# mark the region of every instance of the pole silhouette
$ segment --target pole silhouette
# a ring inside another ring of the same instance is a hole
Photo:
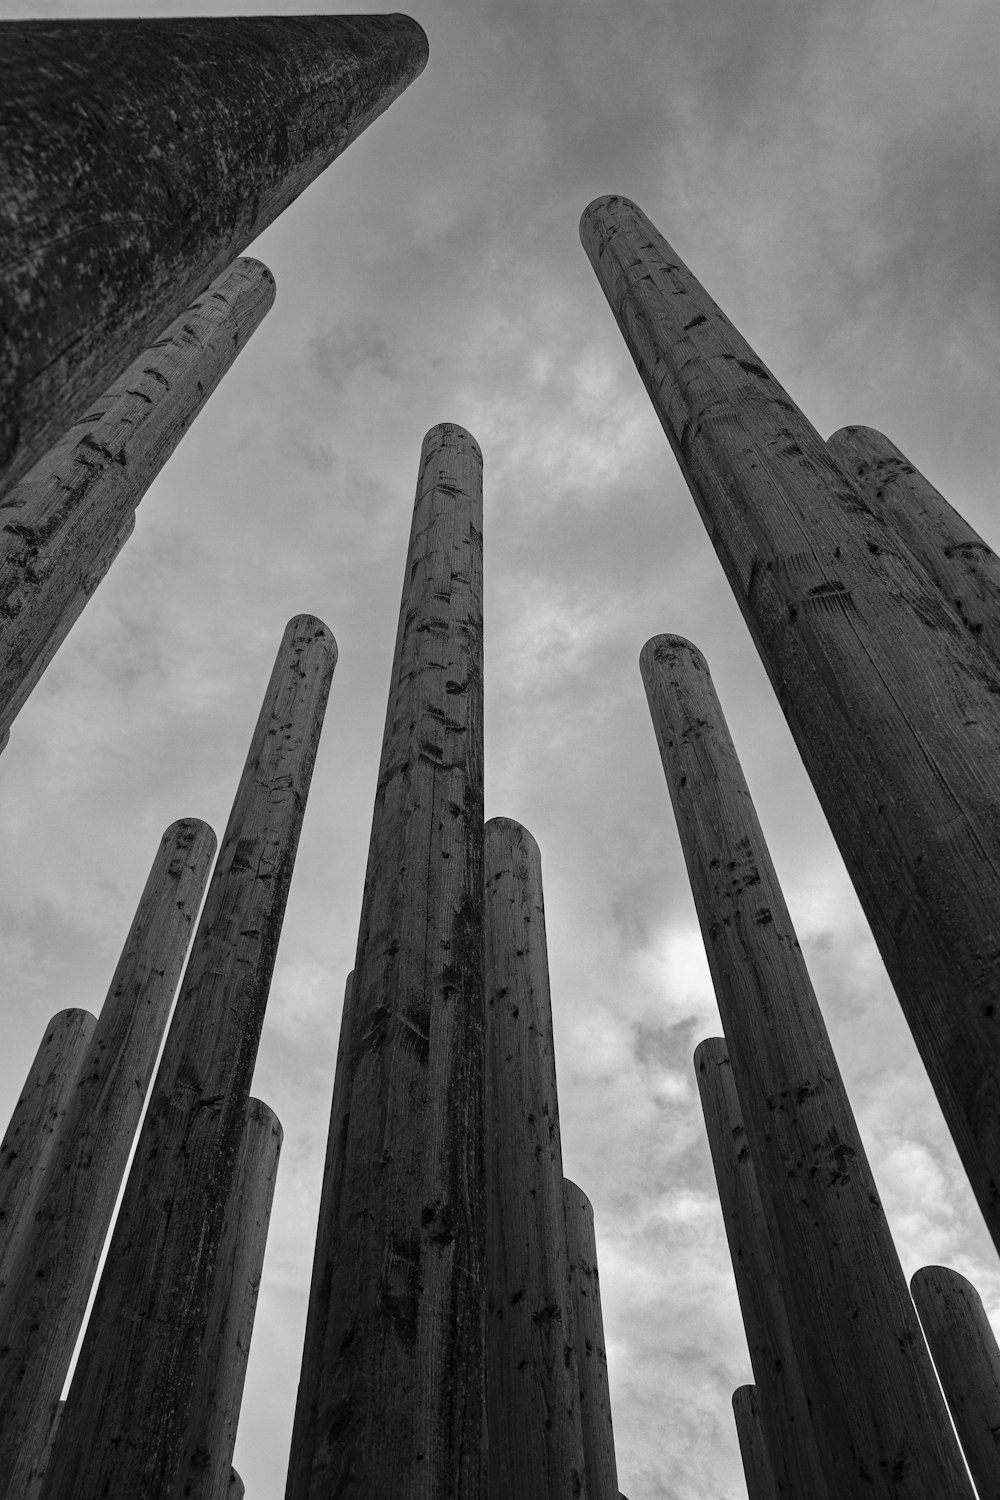
[[[259,714],[188,961],[84,1340],[41,1492],[45,1500],[134,1500],[135,1495],[165,1493],[179,1470],[197,1377],[199,1346],[207,1327],[226,1208],[236,1171],[256,1054],[312,771],[336,657],[334,637],[317,618],[303,614],[286,626]]]
[[[768,1219],[803,1384],[812,1408],[816,1441],[827,1486],[838,1499],[935,1500],[970,1496],[968,1482],[831,1045],[705,659],[691,643],[675,636],[658,636],[645,644],[640,666],[723,1023],[750,1153]]]
[[[88,1048],[97,1017],[82,1009],[67,1009],[54,1016],[46,1028],[0,1146],[0,1296],[6,1284],[18,1236],[24,1233],[72,1097],[79,1068]]]
[[[410,534],[364,890],[352,995],[357,1033],[337,1224],[320,1231],[335,1246],[328,1301],[310,1298],[310,1321],[325,1323],[316,1390],[299,1389],[299,1405],[316,1403],[313,1449],[292,1454],[287,1500],[323,1500],[351,1485],[359,1500],[480,1500],[484,1466],[485,1241],[483,1167],[483,1014],[482,458],[476,441],[460,426],[440,423],[424,437]]]
[[[427,38],[413,19],[398,14],[379,16],[211,17],[7,22],[0,73],[0,127],[5,167],[0,182],[0,243],[4,243],[0,306],[5,331],[4,362],[0,369],[0,492],[19,478],[115,379],[119,372],[326,168],[418,75],[427,61]]]
[[[593,1208],[587,1195],[573,1182],[564,1178],[564,1188],[570,1301],[575,1325],[580,1383],[580,1407],[586,1471],[586,1493],[589,1500],[613,1500],[619,1495],[597,1258]]]
[[[200,410],[274,302],[274,282],[268,269],[256,260],[237,259],[145,349],[62,437],[0,501],[0,735],[5,733],[133,529],[135,508]]]
[[[583,213],[581,236],[726,572],[848,869],[991,1233],[1000,1244],[1000,673],[976,644],[887,522],[871,510],[812,427],[644,214],[626,199],[600,198]]]
[[[911,1291],[980,1500],[996,1500],[1000,1495],[1000,1349],[977,1289],[964,1277],[945,1266],[924,1266],[911,1278]]]
[[[784,1292],[784,1277],[773,1247],[768,1213],[759,1189],[726,1044],[720,1037],[701,1041],[694,1054],[695,1070],[755,1382],[754,1391],[754,1408],[765,1435],[771,1466],[771,1481],[780,1500],[825,1500],[827,1488],[815,1437],[808,1393],[804,1386]]]
[[[215,850],[215,833],[200,820],[188,819],[171,824],[162,837],[107,996],[78,1069],[72,1093],[30,1219],[16,1240],[0,1302],[0,1494],[7,1500],[23,1500],[38,1480],[57,1406],[70,1365],[196,917]]]
[[[749,1500],[779,1500],[780,1492],[776,1485],[763,1429],[756,1387],[752,1385],[743,1385],[734,1391],[732,1399],[733,1410],[746,1480]]]
[[[485,1125],[487,1200],[487,1424],[489,1435],[489,1496],[494,1500],[578,1500],[587,1494],[574,1309],[570,1306],[562,1160],[539,846],[527,830],[515,821],[497,817],[484,825],[486,1046]]]
[[[875,428],[851,425],[838,430],[828,440],[827,447],[873,509],[888,519],[970,633],[1000,661],[1000,559],[979,535],[891,441]]]

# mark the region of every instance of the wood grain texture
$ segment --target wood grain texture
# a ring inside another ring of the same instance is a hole
[[[535,839],[515,820],[496,818],[485,824],[484,859],[485,889],[484,932],[486,1016],[487,1354],[488,1497],[492,1500],[570,1500],[587,1495],[574,1313],[570,1304],[561,1147],[540,856]]]
[[[619,1495],[599,1279],[593,1207],[585,1193],[572,1181],[564,1178],[564,1196],[568,1262],[568,1286],[576,1330],[582,1431],[585,1460],[585,1480],[587,1500],[613,1500]]]
[[[40,1190],[65,1116],[74,1094],[76,1079],[96,1024],[96,1016],[83,1009],[65,1009],[54,1016],[47,1026],[10,1119],[0,1147],[0,1290],[7,1283],[19,1240],[30,1230],[35,1200]]]
[[[245,1492],[244,1482],[238,1472],[233,1469],[230,1474],[229,1488],[227,1493],[226,1500],[244,1500]]]
[[[292,1459],[288,1500],[382,1500],[479,1500],[483,1493],[484,1330],[483,1015],[482,460],[477,443],[462,427],[441,423],[424,438],[405,571],[353,980],[357,1035],[339,1212],[312,1454]]]
[[[1000,1246],[1000,671],[976,644],[886,520],[869,507],[816,432],[642,212],[623,198],[607,198],[590,205],[580,227],[584,242],[734,591],[854,884],[991,1233]]]
[[[354,1032],[356,1013],[352,971],[346,979],[321,1194],[302,1357],[290,1449],[288,1487],[291,1493],[308,1491],[310,1465],[318,1443],[318,1404],[323,1385],[324,1350],[335,1263],[339,1252],[338,1232],[347,1134],[350,1116],[350,1098],[357,1041]]]
[[[641,670],[727,1041],[747,1141],[768,1219],[803,1384],[812,1404],[816,1440],[828,1488],[840,1500],[860,1495],[896,1500],[969,1499],[969,1485],[831,1044],[705,659],[692,644],[676,636],[657,636],[641,652]]]
[[[912,1294],[980,1500],[1000,1500],[1000,1349],[978,1291],[965,1277],[945,1266],[924,1266],[911,1279]]]
[[[336,657],[334,637],[317,618],[304,614],[286,626],[258,718],[191,951],[92,1311],[41,1494],[49,1500],[127,1500],[167,1494],[179,1468],[197,1377],[199,1347],[208,1323],[224,1221],[244,1129],[249,1091],[302,820]]]
[[[826,442],[831,453],[855,484],[873,510],[885,516],[970,633],[1000,662],[1000,559],[964,518],[884,434],[867,426],[849,426],[836,431]]]
[[[0,73],[0,134],[5,148],[0,190],[0,312],[5,330],[0,399],[5,415],[0,441],[0,490],[18,479],[154,337],[406,88],[427,62],[427,39],[417,23],[399,14],[375,16],[217,17],[7,22]]]
[[[225,1214],[208,1315],[201,1344],[183,1456],[173,1490],[185,1500],[228,1500],[234,1451],[282,1139],[281,1123],[267,1105],[250,1097],[236,1171]]]
[[[768,1213],[762,1201],[725,1041],[713,1037],[700,1043],[694,1054],[695,1070],[756,1387],[744,1388],[753,1389],[772,1462],[770,1476],[775,1496],[787,1500],[824,1500],[828,1493],[814,1433],[808,1393],[804,1386],[784,1295],[784,1281],[772,1244]]]
[[[777,1500],[781,1492],[775,1482],[761,1419],[761,1413],[755,1385],[743,1385],[734,1391],[732,1400],[733,1410],[747,1486],[749,1500]]]
[[[274,280],[267,268],[255,260],[239,259],[223,271],[125,370],[0,502],[0,731],[7,730],[134,527],[135,508],[216,386],[274,302]]]
[[[215,833],[198,819],[174,823],[162,837],[112,982],[81,1062],[26,1234],[20,1236],[0,1298],[0,1494],[12,1500],[25,1500],[37,1481],[50,1429],[82,1322],[215,850]]]

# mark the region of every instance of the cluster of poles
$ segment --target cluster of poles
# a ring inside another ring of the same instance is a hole
[[[352,1495],[618,1500],[592,1205],[562,1171],[539,849],[519,823],[483,817],[482,453],[464,428],[442,423],[428,432],[420,456],[355,967],[347,983],[287,1488],[289,1500]],[[285,628],[218,853],[208,825],[182,818],[163,835],[102,1011],[62,1011],[47,1027],[0,1149],[0,1494],[7,1500],[167,1497],[234,1500],[244,1492],[232,1460],[282,1133],[274,1113],[249,1094],[280,931],[338,647],[324,622],[303,614]],[[0,731],[4,736],[133,527],[137,503],[275,299],[271,273],[238,252],[422,70],[427,39],[407,17],[275,20],[14,24],[4,30],[11,87],[1,107],[8,171],[2,202],[15,255],[2,293],[14,341],[5,379],[0,544]]]
[[[846,427],[825,443],[640,208],[614,195],[594,201],[582,215],[580,235],[732,587],[844,859],[993,1238],[1000,1248],[1000,615],[1000,559],[888,439],[868,427]],[[1000,1353],[980,1298],[967,1280],[946,1267],[925,1266],[907,1286],[833,1051],[705,659],[679,635],[648,640],[639,661],[726,1035],[700,1043],[694,1063],[755,1376],[733,1398],[750,1500],[968,1497],[1000,1497]]]
[[[469,432],[444,422],[427,433],[420,456],[355,963],[346,988],[286,1500],[435,1496],[435,1500],[618,1500],[592,1209],[562,1169],[539,849],[523,826],[483,815],[482,454]],[[5,1500],[241,1496],[232,1456],[281,1139],[276,1116],[249,1092],[287,895],[338,648],[326,625],[304,614],[286,626],[218,853],[207,825],[183,818],[164,833],[100,1016],[66,1010],[47,1028],[0,1150],[0,1496]],[[580,234],[734,590],[845,860],[987,1223],[1000,1246],[1000,562],[964,521],[881,433],[850,427],[824,442],[640,210],[613,196],[586,209]],[[9,336],[0,455],[0,734],[1,740],[132,529],[142,495],[274,301],[273,277],[239,252],[422,71],[427,38],[406,16],[10,24],[5,27],[4,317]],[[640,665],[726,1033],[701,1043],[694,1059],[754,1373],[733,1402],[751,1500],[943,1500],[1000,1495],[1000,1355],[975,1288],[945,1267],[925,1267],[906,1285],[838,1067],[704,658],[682,637],[661,634],[644,647]]]

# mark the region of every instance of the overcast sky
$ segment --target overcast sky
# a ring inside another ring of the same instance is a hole
[[[647,212],[823,433],[858,422],[884,429],[994,546],[1000,543],[994,477],[1000,465],[1000,139],[1000,11],[993,0],[470,0],[413,0],[431,47],[426,72],[250,249],[275,273],[277,302],[143,502],[134,534],[16,723],[0,764],[0,981],[5,997],[0,1104],[10,1110],[48,1017],[63,1006],[99,1008],[162,830],[178,816],[204,817],[221,834],[283,624],[295,612],[314,611],[334,630],[341,651],[304,827],[253,1090],[280,1116],[285,1137],[236,1458],[250,1500],[283,1494],[343,988],[353,955],[420,439],[440,420],[466,425],[484,450],[486,615],[486,813],[522,820],[542,847],[565,1167],[595,1203],[620,1485],[630,1500],[741,1500],[745,1493],[729,1398],[751,1375],[690,1060],[697,1041],[721,1031],[636,662],[645,639],[664,630],[687,635],[706,652],[808,960],[906,1270],[941,1261],[967,1274],[1000,1319],[1000,1270],[850,886],[739,613],[577,235],[580,213],[597,194],[625,193]],[[0,3],[0,17],[300,12],[302,4]]]

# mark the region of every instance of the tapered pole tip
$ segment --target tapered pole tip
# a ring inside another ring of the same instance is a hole
[[[458,423],[442,422],[436,424],[429,429],[424,437],[422,447],[425,454],[437,447],[448,444],[472,447],[482,464],[482,451],[477,441],[469,431]]]
[[[284,635],[286,639],[302,639],[325,642],[333,664],[336,665],[338,657],[338,647],[333,633],[325,623],[315,615],[304,613],[291,618],[285,628]]]
[[[541,857],[538,843],[527,828],[516,820],[504,817],[496,817],[486,821],[484,828],[484,837],[491,842],[505,841],[512,844],[517,842],[526,848],[537,857]]]
[[[161,839],[161,847],[180,842],[185,842],[189,844],[200,843],[206,844],[210,854],[214,854],[217,844],[217,837],[212,827],[199,818],[181,818],[171,823],[165,830]]]

